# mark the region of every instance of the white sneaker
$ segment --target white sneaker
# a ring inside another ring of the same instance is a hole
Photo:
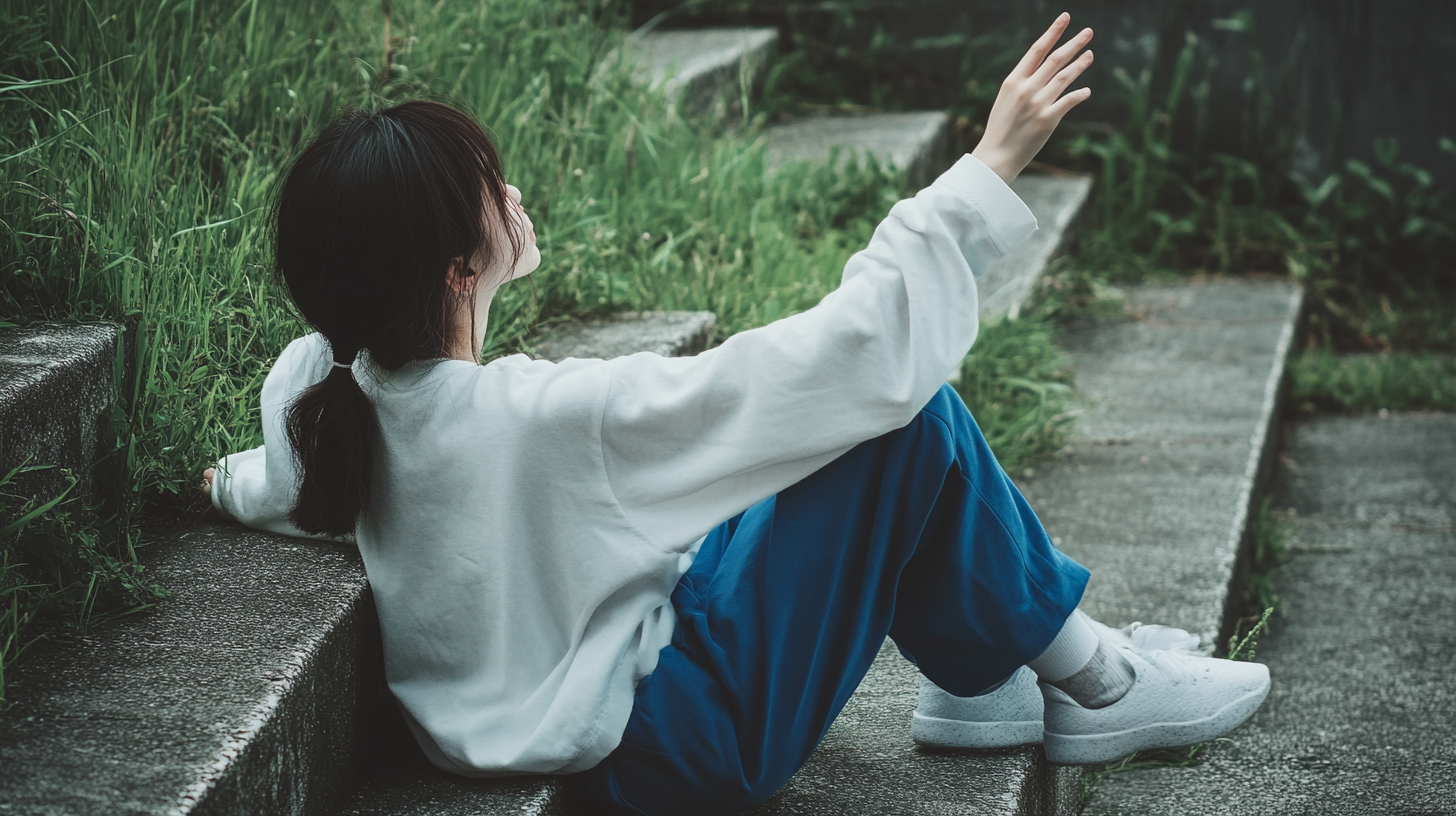
[[[912,716],[911,737],[917,744],[935,747],[976,748],[984,749],[1003,748],[1041,742],[1043,730],[1043,698],[1037,686],[1036,674],[1023,666],[1004,685],[989,693],[970,698],[955,697],[921,676],[918,703]]]
[[[1045,684],[1040,686],[1045,702],[1044,746],[1048,759],[1055,763],[1080,765],[1108,762],[1140,750],[1181,746],[1210,740],[1231,731],[1255,712],[1271,688],[1266,665],[1205,657],[1188,649],[1197,644],[1197,638],[1181,630],[1164,627],[1140,627],[1136,623],[1112,640],[1136,672],[1134,684],[1122,699],[1102,709],[1085,709],[1060,690]]]

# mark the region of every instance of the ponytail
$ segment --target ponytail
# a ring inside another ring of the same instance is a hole
[[[323,380],[302,392],[288,409],[285,422],[289,441],[298,461],[301,477],[297,501],[287,515],[289,521],[305,533],[338,536],[354,533],[358,518],[368,509],[374,447],[379,436],[377,415],[372,403],[357,382],[349,366],[337,360]]]

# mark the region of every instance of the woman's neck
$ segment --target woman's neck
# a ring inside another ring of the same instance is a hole
[[[489,311],[495,289],[491,289],[478,295],[474,302],[473,321],[472,314],[463,309],[457,312],[457,318],[454,322],[454,332],[447,347],[447,358],[462,360],[478,364],[482,354],[488,321]],[[475,333],[472,337],[472,327]]]

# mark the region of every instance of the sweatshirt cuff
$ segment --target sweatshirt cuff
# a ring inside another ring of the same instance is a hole
[[[224,517],[231,520],[235,520],[235,516],[225,508],[221,495],[227,490],[229,481],[226,468],[227,458],[217,461],[213,466],[214,473],[212,485],[209,494],[213,508]]]
[[[997,174],[978,159],[966,153],[957,163],[939,177],[931,186],[970,200],[985,219],[989,237],[999,256],[1007,253],[1038,229],[1038,221],[1023,201]]]

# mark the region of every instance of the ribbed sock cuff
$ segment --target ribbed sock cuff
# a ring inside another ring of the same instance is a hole
[[[1085,708],[1094,709],[1105,707],[1118,701],[1130,690],[1136,680],[1133,668],[1109,643],[1101,642],[1086,666],[1075,674],[1062,680],[1047,682],[1074,698],[1077,703]]]
[[[1027,664],[1042,681],[1054,682],[1071,677],[1086,666],[1097,651],[1100,640],[1097,634],[1087,623],[1081,610],[1075,610],[1056,637],[1043,653]]]

